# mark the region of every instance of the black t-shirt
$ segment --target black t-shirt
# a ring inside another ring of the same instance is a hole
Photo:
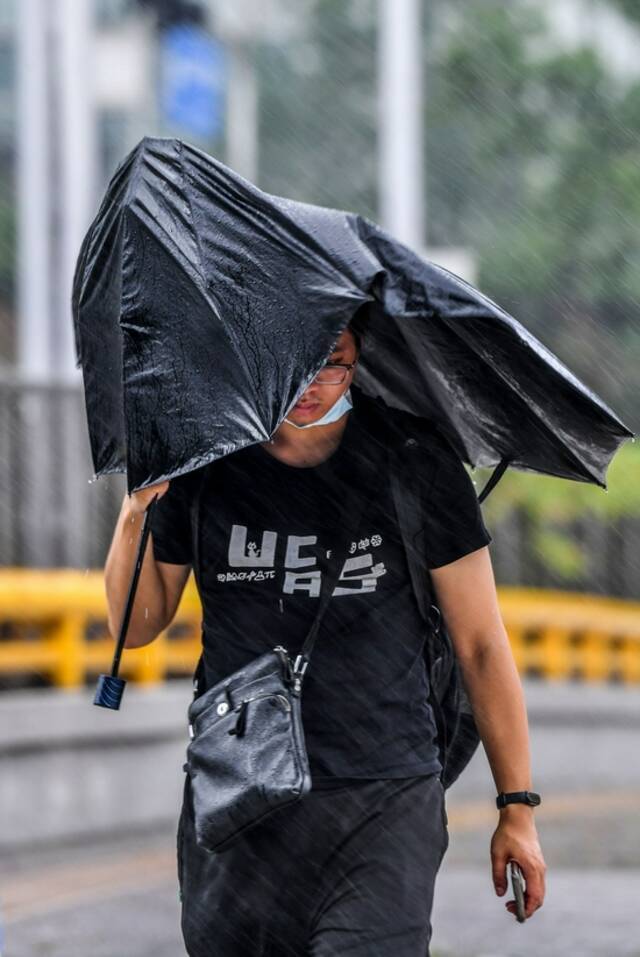
[[[349,486],[370,496],[355,533],[346,547],[341,576],[329,602],[302,686],[303,727],[314,787],[326,787],[355,779],[410,777],[441,771],[423,651],[424,627],[413,592],[388,480],[388,443],[372,428],[364,398],[353,390],[354,404],[337,450],[317,467],[295,467],[280,462],[258,443],[172,481],[169,490],[156,505],[151,526],[154,554],[157,561],[182,564],[195,563],[189,510],[197,487],[201,483],[196,578],[202,603],[205,688],[215,684],[269,648],[283,644],[292,656],[299,652],[316,612],[321,576],[318,560],[330,551]],[[473,483],[459,458],[436,429],[427,433],[430,460],[423,484],[429,568],[440,567],[492,541],[483,521]]]

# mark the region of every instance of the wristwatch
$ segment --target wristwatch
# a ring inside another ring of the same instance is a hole
[[[496,799],[496,806],[500,809],[511,803],[524,803],[533,806],[537,806],[541,804],[541,796],[536,792],[524,790],[526,791],[508,792],[503,792],[498,795]]]

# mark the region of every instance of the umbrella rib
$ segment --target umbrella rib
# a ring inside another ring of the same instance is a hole
[[[532,342],[536,349],[544,353],[547,366],[565,381],[570,383],[582,396],[597,405],[602,411],[615,420],[618,425],[627,432],[629,431],[609,405],[596,393],[577,377],[567,365],[513,316],[504,310],[500,305],[462,278],[452,273],[435,263],[429,262],[430,266],[441,273],[445,274],[449,280],[460,286],[471,295],[473,304],[479,304],[485,307],[489,316],[503,320],[506,326],[519,337],[520,341],[531,347]]]
[[[247,381],[253,389],[253,378],[246,364],[245,357],[237,348],[235,343],[229,334],[222,320],[216,303],[211,299],[206,290],[202,287],[201,282],[193,282],[193,276],[185,266],[180,257],[171,252],[168,246],[163,246],[168,253],[191,282],[194,288],[215,314],[219,322],[220,327],[236,356],[240,361]],[[157,238],[150,229],[144,218],[134,208],[130,207],[130,211],[137,221],[154,242],[157,242]],[[176,244],[172,242],[172,246],[177,249]],[[201,275],[197,278],[202,280]]]

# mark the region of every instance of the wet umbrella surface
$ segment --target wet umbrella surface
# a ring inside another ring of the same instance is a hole
[[[368,396],[381,396],[387,404],[436,421],[463,461],[475,466],[506,465],[605,486],[606,468],[621,442],[632,435],[612,410],[515,319],[461,278],[419,257],[372,222],[356,214],[293,201],[264,193],[215,159],[180,140],[144,138],[119,166],[82,245],[74,278],[73,311],[78,365],[82,367],[92,454],[96,476],[126,470],[129,492],[191,471],[243,447],[268,440],[330,354],[337,339],[358,310],[365,328],[365,344],[353,382]]]

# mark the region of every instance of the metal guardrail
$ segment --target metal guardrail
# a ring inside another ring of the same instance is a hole
[[[115,643],[107,628],[103,570],[82,572],[71,569],[41,570],[0,568],[0,675],[41,674],[56,687],[73,689],[110,668]],[[498,592],[501,611],[520,674],[547,678],[640,683],[640,603],[588,594],[500,586]],[[124,649],[120,671],[121,676],[147,686],[160,682],[168,676],[191,676],[200,651],[202,606],[191,575],[172,625],[150,644],[136,649]]]

